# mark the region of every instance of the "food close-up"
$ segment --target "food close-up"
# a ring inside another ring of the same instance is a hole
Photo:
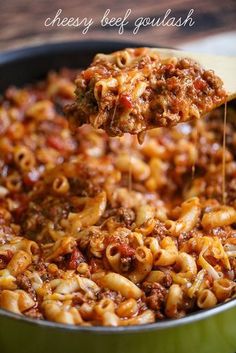
[[[193,8],[192,0],[183,0],[155,3],[151,0],[144,4],[118,4],[95,1],[88,5],[71,0],[66,5],[59,0],[49,4],[10,0],[4,11],[0,8],[0,35],[0,353],[236,353],[236,297],[236,82],[234,78],[236,69],[234,0],[200,2]],[[15,18],[15,23],[9,26],[7,18]]]
[[[109,55],[97,54],[88,69],[83,71],[76,79],[76,102],[65,109],[66,113],[70,118],[72,124],[79,126],[85,123],[89,123],[96,128],[103,128],[110,136],[120,136],[125,133],[137,134],[156,127],[171,127],[181,122],[198,119],[226,101],[226,95],[222,80],[211,70],[206,70],[195,61],[187,57],[179,58],[172,56],[163,59],[159,51],[151,48],[138,48],[118,51]]]
[[[10,88],[6,90],[1,105],[1,196],[5,196],[1,203],[1,241],[0,304],[2,308],[31,317],[78,325],[106,325],[110,326],[144,324],[168,318],[179,318],[193,311],[210,308],[232,297],[235,292],[235,271],[236,231],[233,226],[236,221],[234,197],[236,190],[236,167],[234,154],[236,139],[233,120],[236,113],[233,106],[228,107],[228,121],[224,127],[224,107],[210,113],[207,117],[178,125],[173,128],[161,128],[148,131],[143,143],[139,143],[137,137],[127,134],[121,137],[110,137],[104,132],[87,125],[72,133],[63,114],[64,105],[74,100],[74,84],[75,72],[64,69],[57,74],[51,71],[46,80],[20,89]],[[222,146],[222,137],[225,129],[227,147]],[[222,173],[222,160],[226,172]]]

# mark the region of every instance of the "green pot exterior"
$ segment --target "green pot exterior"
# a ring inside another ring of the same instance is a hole
[[[204,319],[187,323],[173,327],[147,330],[142,331],[141,327],[135,332],[114,332],[109,333],[89,331],[81,331],[78,329],[67,329],[42,325],[5,316],[0,316],[0,352],[3,353],[236,353],[236,306],[230,309]]]

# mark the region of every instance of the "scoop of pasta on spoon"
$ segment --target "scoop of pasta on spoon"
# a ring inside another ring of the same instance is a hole
[[[72,126],[78,127],[85,123],[89,123],[96,128],[102,128],[111,136],[120,136],[125,133],[138,134],[150,129],[158,127],[170,127],[179,123],[200,118],[217,107],[236,96],[236,86],[232,73],[236,68],[236,58],[231,58],[189,53],[176,50],[152,48],[138,48],[134,49],[127,49],[108,54],[97,54],[89,67],[80,73],[76,80],[75,102],[71,105],[66,106],[65,111]]]

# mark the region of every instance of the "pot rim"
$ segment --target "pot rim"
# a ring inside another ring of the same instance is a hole
[[[142,325],[122,326],[113,327],[103,326],[79,326],[68,324],[63,324],[46,320],[41,320],[32,318],[11,312],[4,309],[0,309],[0,317],[8,317],[6,318],[17,320],[18,322],[22,322],[39,327],[41,326],[46,328],[57,329],[64,331],[77,332],[83,333],[108,334],[140,333],[145,332],[158,331],[167,329],[176,328],[185,325],[194,323],[202,320],[210,318],[218,314],[220,314],[235,307],[236,307],[236,298],[228,300],[228,302],[219,304],[212,308],[196,312],[189,314],[182,318],[178,319],[166,319],[162,321]]]

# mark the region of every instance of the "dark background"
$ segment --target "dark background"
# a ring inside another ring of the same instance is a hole
[[[23,45],[35,45],[39,43],[53,41],[96,38],[117,40],[122,39],[139,41],[144,43],[157,44],[177,47],[183,43],[205,37],[214,34],[236,30],[236,0],[134,0],[43,0],[0,0],[0,50],[5,50]],[[185,16],[192,7],[195,11],[193,16],[196,23],[193,27],[161,27],[155,28],[147,27],[139,32],[135,37],[132,33],[132,21],[138,17],[162,17],[168,8],[172,8],[172,14],[176,17]],[[72,17],[92,17],[95,23],[86,35],[81,35],[81,29],[76,28],[60,27],[48,28],[44,27],[44,22],[47,17],[54,17],[56,12],[60,7],[63,11],[63,16]],[[117,29],[102,29],[99,22],[103,14],[107,8],[110,8],[113,16],[123,16],[128,8],[132,8],[132,14],[129,18],[130,24],[123,35],[117,34]]]

